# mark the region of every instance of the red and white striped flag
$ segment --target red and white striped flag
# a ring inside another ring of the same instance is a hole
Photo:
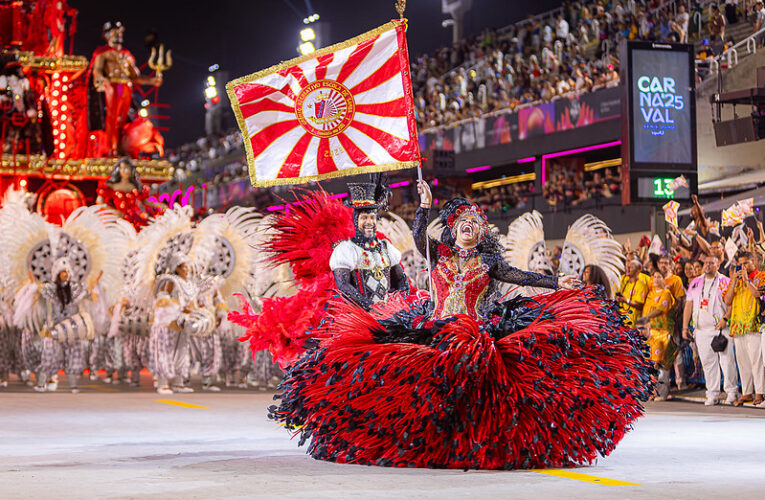
[[[252,185],[267,186],[308,182],[333,177],[414,167],[420,163],[404,20],[395,20],[374,30],[347,41],[292,60],[228,83],[227,90],[244,139]]]

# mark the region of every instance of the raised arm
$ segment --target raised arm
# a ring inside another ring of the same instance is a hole
[[[424,258],[426,257],[426,240],[430,246],[430,256],[432,261],[436,259],[437,243],[433,239],[428,237],[427,232],[429,221],[429,209],[420,206],[416,211],[413,223],[413,236],[417,249]]]
[[[413,237],[417,248],[423,257],[426,257],[426,244],[430,246],[430,255],[431,261],[436,259],[437,242],[428,237],[427,232],[429,221],[429,212],[432,202],[432,195],[428,184],[424,181],[418,181],[417,189],[420,196],[420,205],[416,211],[413,223]]]

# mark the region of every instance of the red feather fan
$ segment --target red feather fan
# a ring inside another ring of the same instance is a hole
[[[249,342],[253,353],[269,348],[275,361],[283,368],[289,366],[305,351],[306,343],[325,315],[325,308],[328,301],[337,294],[329,263],[334,246],[341,241],[352,238],[355,233],[352,216],[352,210],[323,191],[311,193],[299,204],[291,205],[288,212],[277,215],[271,229],[275,232],[264,249],[274,254],[271,259],[274,265],[289,264],[299,289],[294,296],[262,299],[262,309],[260,313],[254,313],[246,302],[242,300],[242,311],[232,311],[228,317],[230,322],[246,327],[246,333],[240,340]]]

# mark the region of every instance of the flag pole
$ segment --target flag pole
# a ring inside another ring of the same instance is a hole
[[[429,236],[426,224],[425,246],[427,271],[428,277],[428,291],[432,298],[432,290],[431,265],[430,251]],[[401,21],[405,20],[403,16],[406,6],[406,0],[396,0],[395,8]],[[418,175],[418,183],[423,181],[422,168],[422,159],[418,163],[417,171]],[[433,202],[431,195],[431,206]]]
[[[432,298],[432,289],[431,266],[430,249],[428,229],[429,224],[426,223],[425,236],[425,252],[426,262],[428,277],[428,291]],[[418,183],[423,181],[422,169],[421,164],[423,162],[419,161],[417,169],[418,177]],[[432,195],[431,196],[431,206],[433,202]]]

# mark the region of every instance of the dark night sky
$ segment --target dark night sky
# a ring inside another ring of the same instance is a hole
[[[289,0],[301,13],[300,17],[282,0],[223,0],[199,2],[172,0],[89,0],[70,0],[70,5],[79,10],[78,32],[75,36],[74,53],[89,57],[95,47],[103,43],[100,36],[102,23],[108,20],[120,20],[126,25],[125,46],[133,52],[139,65],[146,61],[149,54],[144,42],[147,31],[153,28],[158,34],[160,41],[173,51],[174,67],[165,74],[164,84],[160,91],[160,101],[171,104],[170,131],[165,133],[166,146],[173,147],[203,136],[204,118],[203,84],[209,65],[217,63],[234,78],[248,74],[297,56],[298,32],[303,27],[302,18],[308,15],[305,0]],[[310,4],[330,26],[329,39],[324,45],[336,43],[374,28],[396,16],[392,0],[312,0]],[[408,38],[411,58],[451,42],[451,28],[443,29],[440,22],[448,16],[441,13],[441,0],[409,0],[405,16],[409,19]],[[473,6],[465,18],[465,35],[475,34],[485,27],[501,27],[523,18],[529,13],[538,13],[561,4],[560,0],[473,0]]]

